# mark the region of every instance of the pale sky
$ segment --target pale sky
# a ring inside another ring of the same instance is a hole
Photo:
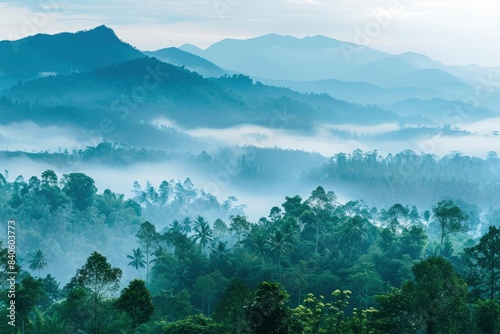
[[[447,64],[463,64],[474,63],[485,66],[500,66],[500,2],[496,0],[269,0],[101,0],[76,0],[0,1],[0,40],[20,38],[38,33],[52,33],[85,30],[104,24],[112,28],[120,38],[141,50],[153,50],[190,43],[203,48],[224,38],[235,38],[242,39],[273,33],[303,37],[307,35],[322,35],[350,42],[361,43],[390,53],[415,52],[422,53]]]

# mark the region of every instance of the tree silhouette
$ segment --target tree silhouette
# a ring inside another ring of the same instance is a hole
[[[130,316],[132,331],[133,334],[136,327],[141,324],[147,322],[154,311],[154,307],[152,301],[152,297],[143,280],[137,280],[137,279],[130,282],[128,286],[122,290],[120,297],[115,302],[116,307],[124,311]]]
[[[44,253],[43,250],[39,249],[35,251],[34,251],[28,255],[29,260],[28,261],[29,265],[29,269],[33,271],[38,270],[39,278],[40,276],[40,270],[48,268],[48,262]]]
[[[138,249],[133,249],[133,255],[127,255],[127,258],[131,259],[132,261],[128,263],[128,266],[132,266],[134,268],[139,271],[140,277],[142,278],[140,270],[141,268],[145,268],[146,261],[144,259],[144,253],[143,255],[141,248],[136,248]]]
[[[118,291],[120,278],[122,277],[122,270],[118,268],[114,268],[107,262],[107,258],[99,253],[94,251],[87,260],[83,267],[77,270],[76,275],[71,280],[69,284],[70,287],[82,287],[89,291],[93,297],[94,325],[94,332],[98,333],[97,317],[98,311],[98,301],[103,298],[104,294],[108,292]]]

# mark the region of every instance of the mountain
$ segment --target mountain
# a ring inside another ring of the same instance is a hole
[[[325,94],[321,95],[300,94],[289,89],[267,86],[241,75],[226,76],[216,79],[207,79],[198,74],[153,58],[145,57],[98,69],[91,72],[55,76],[38,79],[17,85],[4,92],[3,99],[11,105],[0,114],[3,122],[18,121],[21,114],[27,119],[45,123],[69,122],[75,125],[83,123],[91,127],[99,127],[98,122],[103,119],[111,119],[117,127],[130,129],[133,123],[148,124],[160,118],[171,120],[182,128],[195,128],[204,127],[221,128],[243,124],[254,124],[272,128],[283,128],[309,132],[318,123],[344,123],[377,124],[381,122],[402,122],[394,113],[372,106],[366,107],[335,99]]]
[[[91,30],[74,33],[62,33],[53,35],[39,34],[14,41],[0,41],[0,88],[10,86],[20,81],[24,81],[51,75],[88,71],[144,56],[141,52],[130,45],[121,41],[109,27],[100,26]]]
[[[162,61],[178,66],[184,66],[191,71],[197,72],[198,73],[205,77],[218,77],[229,73],[213,63],[201,57],[174,47],[170,47],[155,51],[142,51],[145,55],[156,58]]]
[[[180,48],[206,59],[225,69],[248,75],[255,79],[265,82],[278,82],[295,90],[299,86],[312,92],[325,92],[339,98],[345,98],[348,94],[335,95],[329,80],[335,80],[350,83],[364,83],[384,89],[390,89],[390,96],[386,99],[380,96],[367,103],[377,103],[382,99],[389,103],[394,103],[396,97],[400,99],[415,98],[436,98],[454,100],[475,99],[476,89],[487,83],[486,89],[492,93],[487,98],[481,99],[479,106],[499,110],[500,92],[500,83],[494,79],[500,77],[500,68],[484,68],[476,65],[460,66],[445,65],[422,54],[407,52],[399,55],[387,53],[361,45],[343,42],[339,40],[319,35],[310,37],[298,38],[273,34],[244,40],[225,39],[210,46],[204,50],[192,45],[185,45]],[[353,102],[366,103],[367,98],[361,97]],[[326,87],[321,87],[321,83],[326,83]]]
[[[262,36],[245,40],[225,39],[212,45],[204,50],[188,45],[181,46],[181,49],[193,53],[210,61],[225,69],[257,77],[280,80],[294,80],[299,81],[329,79],[334,77],[339,73],[348,73],[351,68],[373,60],[384,58],[385,53],[368,48],[364,48],[362,54],[350,57],[346,54],[357,51],[358,45],[342,42],[338,40],[319,35],[300,39],[290,36],[282,36],[274,34],[269,34]]]

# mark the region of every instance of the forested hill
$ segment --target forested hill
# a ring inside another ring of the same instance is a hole
[[[205,200],[204,210],[217,204],[221,213],[229,213],[231,201],[220,203],[212,196],[194,188],[190,180],[163,182],[159,187],[134,185],[134,200],[125,200],[123,196],[108,189],[98,193],[92,178],[82,173],[65,174],[61,178],[49,169],[40,175],[12,180],[9,175],[0,174],[0,218],[5,221],[15,217],[18,247],[15,315],[22,320],[25,333],[60,333],[93,332],[120,333],[130,331],[143,334],[236,333],[248,330],[262,334],[277,330],[289,334],[319,333],[417,333],[434,328],[440,333],[465,332],[472,334],[493,333],[498,329],[500,287],[496,278],[500,271],[497,261],[482,261],[499,257],[499,210],[489,210],[481,219],[453,200],[441,200],[428,208],[395,204],[387,209],[372,208],[360,199],[343,203],[337,200],[336,193],[317,186],[306,199],[296,195],[286,196],[280,203],[269,204],[269,215],[254,222],[235,212],[228,218],[210,219],[196,213],[196,200]],[[181,219],[163,220],[166,216],[146,221],[145,216],[153,207],[176,211],[181,206],[186,209]],[[7,261],[12,258],[2,242],[0,246],[2,303],[7,301]],[[10,334],[18,331],[5,321],[0,323],[0,332]],[[5,320],[10,311],[3,306],[0,314]]]
[[[238,124],[250,123],[283,128],[283,122],[276,123],[277,116],[286,113],[286,127],[294,129],[309,129],[317,122],[376,124],[383,122],[398,122],[404,120],[395,114],[375,107],[351,104],[337,100],[327,95],[300,94],[287,89],[268,86],[261,84],[241,75],[228,76],[217,79],[206,79],[196,73],[147,57],[132,60],[115,65],[98,69],[92,72],[53,76],[19,84],[2,93],[6,100],[16,105],[28,106],[33,111],[25,117],[35,121],[45,116],[36,114],[38,109],[59,107],[74,108],[78,114],[90,113],[94,116],[105,113],[112,118],[148,121],[161,116],[168,118],[183,126],[192,127],[206,126],[215,127],[223,127]],[[54,117],[53,122],[58,123],[58,119]]]
[[[90,71],[102,67],[141,57],[142,53],[130,45],[120,40],[111,29],[105,26],[101,26],[90,30],[73,33],[62,33],[53,35],[39,34],[12,41],[0,41],[0,54],[1,58],[0,67],[0,89],[13,85],[19,81],[23,81],[51,75],[64,74],[85,71]]]

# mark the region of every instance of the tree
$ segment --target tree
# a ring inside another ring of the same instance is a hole
[[[467,221],[468,217],[459,207],[455,205],[453,201],[449,200],[442,200],[434,207],[432,209],[434,216],[439,224],[441,230],[440,243],[441,247],[443,246],[444,238],[449,234],[459,232],[465,232],[468,230],[468,226],[464,223]]]
[[[93,330],[95,334],[99,333],[97,323],[98,305],[98,301],[103,298],[104,294],[118,290],[119,286],[119,282],[122,276],[122,270],[118,268],[113,268],[107,261],[106,257],[94,251],[87,260],[84,266],[76,271],[76,275],[71,280],[69,284],[70,287],[82,287],[91,293],[93,300],[94,322],[94,326]]]
[[[279,279],[281,282],[281,257],[286,254],[291,252],[293,249],[293,245],[290,241],[290,235],[283,233],[280,229],[276,229],[272,235],[267,239],[267,244],[270,252],[274,254],[277,258],[278,269],[279,275]]]
[[[139,271],[140,276],[142,279],[140,271],[141,268],[145,268],[146,261],[144,259],[144,253],[143,255],[141,248],[136,248],[138,249],[133,249],[133,255],[127,255],[127,258],[131,259],[132,261],[128,263],[128,266],[132,266],[134,268]]]
[[[168,323],[163,329],[163,333],[174,334],[219,334],[222,330],[222,326],[213,322],[213,320],[202,315],[193,315],[181,320],[172,323]]]
[[[90,177],[82,173],[71,173],[69,174],[64,174],[62,182],[63,186],[63,190],[67,196],[71,198],[73,204],[78,210],[82,211],[88,208],[93,204],[94,196],[97,191],[94,180]]]
[[[147,221],[142,223],[136,235],[138,242],[144,250],[146,254],[146,264],[147,274],[146,283],[149,282],[149,257],[151,250],[155,247],[159,237],[156,231],[155,225],[154,225]]]
[[[193,240],[198,241],[199,241],[200,249],[202,253],[206,246],[212,239],[213,232],[208,223],[203,217],[197,215],[196,220],[195,233],[193,236]]]
[[[500,334],[500,303],[495,300],[488,300],[486,301],[480,301],[475,305],[474,316],[476,324],[481,334]]]
[[[330,192],[326,193],[324,189],[319,185],[311,194],[306,203],[311,209],[314,213],[316,230],[315,233],[315,252],[317,255],[318,251],[319,237],[321,217],[320,215],[321,211],[326,210],[333,210],[333,203],[336,199],[335,193]]]
[[[464,251],[467,256],[467,262],[471,271],[471,275],[474,283],[474,287],[480,295],[492,300],[500,296],[500,228],[499,228],[490,225],[488,233],[482,236],[479,243],[476,246],[464,249]]]
[[[120,297],[116,300],[115,304],[117,308],[124,311],[130,316],[132,331],[133,334],[136,327],[141,324],[147,322],[153,313],[154,312],[154,308],[150,291],[146,287],[144,281],[135,279],[129,283],[128,287],[124,288],[121,293]]]
[[[289,297],[288,293],[277,283],[271,282],[261,282],[258,286],[253,299],[248,303],[246,307],[249,324],[252,333],[257,334],[265,334],[269,333],[282,334],[289,334],[302,333],[303,329],[302,325],[295,316],[286,304]]]
[[[240,334],[244,332],[248,329],[248,324],[246,323],[245,306],[252,298],[252,293],[246,284],[242,280],[235,278],[226,289],[219,303],[216,307],[212,317],[216,321],[223,324],[227,334],[232,333]]]
[[[414,281],[405,281],[402,287],[403,294],[409,298],[413,313],[424,325],[427,334],[448,333],[458,333],[465,331],[467,318],[467,308],[466,303],[467,285],[456,274],[451,264],[441,257],[430,257],[415,264],[412,268],[414,276]]]
[[[35,280],[33,277],[29,276],[22,280],[20,285],[16,284],[16,295],[15,299],[16,311],[21,317],[21,330],[23,334],[25,333],[25,319],[45,294],[43,288],[43,284],[41,279]]]
[[[34,251],[28,255],[29,260],[28,261],[29,265],[29,269],[33,271],[38,270],[39,275],[38,275],[40,278],[40,270],[48,268],[48,263],[46,259],[46,255],[44,254],[43,250],[39,249],[35,251]]]

